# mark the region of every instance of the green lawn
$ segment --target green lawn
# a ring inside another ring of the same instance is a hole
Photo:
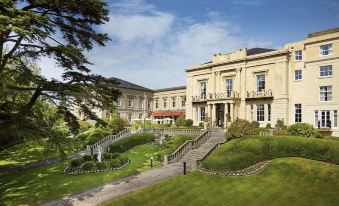
[[[48,201],[60,198],[66,195],[83,191],[123,177],[138,173],[140,171],[149,168],[149,160],[151,156],[155,156],[159,150],[159,146],[155,145],[142,145],[134,148],[126,153],[131,161],[130,165],[128,167],[121,170],[110,172],[105,172],[86,175],[70,176],[62,173],[63,168],[66,166],[67,162],[60,163],[38,168],[32,169],[22,172],[0,176],[1,185],[0,186],[0,203],[4,203],[6,205],[36,205]]]
[[[214,170],[233,170],[242,169],[262,161],[282,157],[302,157],[310,159],[317,160],[339,164],[339,141],[327,139],[322,139],[301,137],[263,136],[250,136],[232,140],[216,149],[203,163],[203,168]]]
[[[0,167],[5,167],[25,164],[28,163],[35,162],[47,159],[55,158],[60,156],[59,152],[55,149],[53,149],[48,152],[47,151],[44,147],[46,144],[46,140],[42,139],[38,140],[28,140],[27,142],[16,145],[8,149],[1,151],[0,152]],[[70,149],[69,148],[67,152],[68,154],[72,153]]]
[[[105,206],[137,206],[141,205],[156,206],[220,206],[224,205],[231,206],[237,205],[241,206],[246,205],[256,206],[271,205],[281,206],[290,205],[314,205],[325,206],[338,205],[339,199],[339,166],[334,164],[294,157],[284,158],[274,159],[268,167],[261,173],[253,176],[243,177],[227,177],[211,176],[193,172],[185,176],[181,175],[131,194],[123,197],[117,200],[106,203]]]

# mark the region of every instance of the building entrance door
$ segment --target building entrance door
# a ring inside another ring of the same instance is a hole
[[[225,110],[224,104],[218,104],[215,106],[217,106],[216,110],[217,114],[216,113],[217,120],[216,124],[218,127],[222,127],[224,126],[224,122]]]

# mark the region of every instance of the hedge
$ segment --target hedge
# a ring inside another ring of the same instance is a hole
[[[117,152],[121,153],[126,151],[134,147],[135,146],[139,145],[153,142],[155,138],[155,135],[151,134],[133,134],[128,137],[121,139],[115,142],[109,146],[109,151],[112,152]]]

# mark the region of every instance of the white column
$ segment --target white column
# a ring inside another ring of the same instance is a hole
[[[230,103],[230,112],[231,120],[233,123],[234,119],[234,103]]]
[[[212,126],[215,126],[216,120],[216,105],[214,104],[212,104],[212,112],[211,116],[212,122]]]

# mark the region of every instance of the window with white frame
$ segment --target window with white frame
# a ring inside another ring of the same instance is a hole
[[[257,105],[257,121],[260,122],[264,121],[265,119],[264,105]]]
[[[300,104],[295,104],[295,122],[302,122],[302,105]]]
[[[299,70],[295,70],[295,80],[302,80],[302,70],[301,69]]]
[[[319,128],[319,124],[318,121],[319,121],[318,118],[319,120],[318,114],[319,116],[318,111],[319,110],[315,110],[314,117],[314,126],[315,128]]]
[[[324,110],[325,111],[321,111],[321,127],[324,128],[331,128],[331,121],[330,116],[331,118],[330,111]]]
[[[140,108],[144,108],[144,103],[145,99],[144,98],[140,98],[139,101],[139,106]]]
[[[181,106],[184,107],[185,107],[186,103],[186,97],[184,96],[182,97],[181,98]]]
[[[116,102],[116,106],[122,106],[122,98],[120,97],[118,97]]]
[[[128,98],[127,105],[127,107],[131,108],[132,106],[133,108],[133,98]]]
[[[327,65],[325,66],[320,66],[320,77],[331,77],[333,75],[332,66],[333,65]]]
[[[265,90],[265,74],[259,74],[261,75],[257,75],[257,92],[261,92],[261,91]]]
[[[255,120],[254,119],[254,108],[252,104],[251,106],[251,121]]]
[[[271,104],[266,105],[268,106],[268,121],[271,121]]]
[[[230,97],[233,90],[233,79],[226,79],[226,89],[227,97]]]
[[[152,102],[152,100],[148,100],[148,109],[151,109],[152,107],[153,100]]]
[[[324,102],[328,101],[332,101],[332,86],[320,86],[320,101]]]
[[[163,108],[166,109],[167,107],[167,98],[163,98]]]
[[[205,118],[205,107],[199,107],[199,121],[203,122]]]
[[[155,108],[158,109],[159,107],[159,100],[157,98],[155,101]]]
[[[332,55],[332,44],[327,44],[325,45],[321,45],[320,48],[320,56],[325,56]]]
[[[297,50],[299,51],[295,51],[295,60],[300,61],[302,60],[302,50]]]
[[[206,97],[207,85],[207,83],[205,82],[200,82],[200,96],[202,97]]]
[[[333,127],[336,128],[338,127],[337,118],[337,110],[334,110],[333,113]]]
[[[173,108],[176,107],[176,97],[172,97],[172,106]]]

